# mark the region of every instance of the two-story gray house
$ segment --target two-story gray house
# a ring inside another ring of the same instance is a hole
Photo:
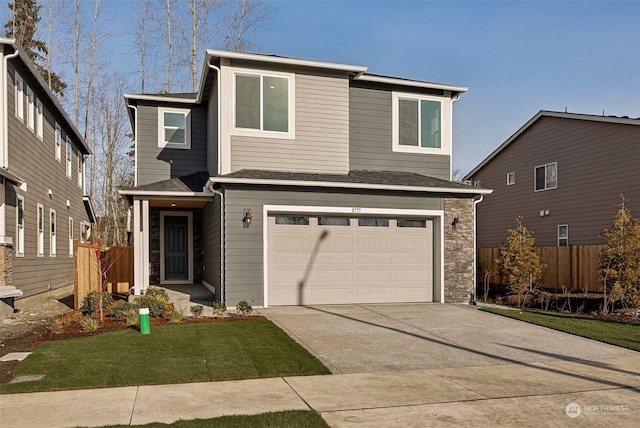
[[[482,248],[496,248],[509,236],[507,230],[516,226],[516,216],[523,216],[525,226],[535,233],[536,246],[599,245],[605,243],[599,232],[611,226],[617,207],[621,202],[620,193],[630,199],[626,206],[636,217],[640,215],[640,119],[544,111],[540,111],[469,173],[464,178],[494,191],[478,208],[478,220],[477,245]]]
[[[25,52],[11,39],[0,38],[0,152],[0,295],[6,305],[11,306],[13,297],[21,298],[68,293],[74,281],[73,255],[73,239],[84,239],[93,221],[89,199],[85,194],[84,170],[85,160],[90,154],[89,148]]]
[[[474,286],[474,204],[490,191],[451,181],[452,106],[468,88],[368,74],[365,67],[263,55],[208,50],[206,54],[199,91],[192,94],[124,95],[135,136],[135,188],[121,191],[133,205],[135,260],[135,295],[155,284],[202,283],[215,292],[216,299],[232,306],[242,299],[255,306],[347,303],[398,302],[468,302]]]

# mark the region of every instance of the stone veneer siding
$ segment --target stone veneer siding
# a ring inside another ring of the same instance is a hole
[[[473,210],[473,202],[471,198],[444,198],[444,303],[469,303],[473,292],[475,277],[473,268],[474,252],[474,236],[475,232]],[[459,220],[454,229],[452,224],[457,214]]]
[[[13,285],[12,278],[12,267],[13,247],[10,245],[0,245],[0,286],[9,286]]]
[[[182,210],[167,208],[150,208],[149,212],[150,218],[150,226],[149,253],[150,269],[149,280],[150,285],[156,285],[160,283],[160,211],[171,211],[178,212],[191,211],[193,214],[193,270],[193,283],[200,283],[202,280],[203,263],[202,235],[202,225],[203,213],[202,209]]]

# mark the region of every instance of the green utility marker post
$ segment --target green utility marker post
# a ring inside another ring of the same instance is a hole
[[[143,334],[150,334],[150,321],[149,308],[140,308],[139,310],[140,326],[140,332]]]

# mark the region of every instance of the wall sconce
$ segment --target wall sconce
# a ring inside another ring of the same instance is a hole
[[[48,196],[51,198],[53,194],[52,190],[50,189],[48,189]]]
[[[67,209],[70,209],[70,201],[68,200],[66,200],[66,203]]]
[[[550,215],[550,211],[548,210],[541,210],[539,213],[540,217],[544,217]]]
[[[243,226],[244,228],[248,228],[251,224],[252,222],[252,218],[251,209],[245,209],[244,211],[244,215],[242,220]]]
[[[459,219],[459,215],[458,214],[454,214],[454,216],[453,220],[451,224],[453,230],[456,230],[457,226],[457,225],[460,221]]]

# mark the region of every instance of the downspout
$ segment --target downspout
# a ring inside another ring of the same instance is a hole
[[[473,250],[474,254],[473,259],[473,264],[474,286],[473,295],[471,304],[476,306],[477,302],[477,280],[478,276],[477,267],[477,215],[476,208],[479,203],[483,201],[484,195],[480,195],[479,199],[474,199],[473,202],[474,230],[473,237]]]
[[[128,104],[127,107],[133,108],[134,112],[134,145],[135,149],[134,154],[134,187],[137,187],[137,146],[138,124],[137,117],[138,113],[137,106],[132,105]]]
[[[3,108],[4,110],[2,114],[3,118],[3,131],[2,135],[3,139],[2,144],[2,152],[1,167],[8,170],[8,103],[7,84],[8,64],[8,60],[19,56],[19,51],[15,47],[15,51],[11,54],[4,56],[3,61],[3,66],[2,75],[3,73],[2,84]]]

